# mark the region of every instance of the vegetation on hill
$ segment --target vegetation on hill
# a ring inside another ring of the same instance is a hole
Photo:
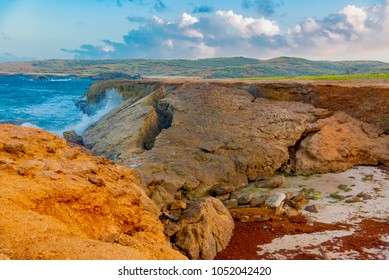
[[[172,60],[137,59],[107,60],[50,60],[23,62],[0,63],[0,74],[18,74],[61,75],[93,76],[105,73],[119,73],[125,75],[160,76],[183,76],[213,78],[233,78],[309,76],[376,73],[385,73],[389,72],[389,64],[377,61],[342,61],[338,62],[322,61],[313,61],[299,58],[285,57],[281,57],[268,60],[260,60],[242,57],[234,57],[230,58],[216,58],[193,60],[186,60],[182,59]]]

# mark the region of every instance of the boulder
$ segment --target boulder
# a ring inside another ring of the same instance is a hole
[[[248,195],[244,195],[238,198],[238,204],[241,205],[250,204],[250,202],[251,202],[253,198],[253,194],[246,194]]]
[[[178,223],[167,221],[165,232],[173,243],[177,247],[187,256],[191,259],[200,260],[210,260],[214,258],[216,254],[225,248],[228,244],[232,235],[234,224],[233,220],[229,212],[219,199],[208,197],[195,202],[191,202],[186,210],[182,211],[181,217]]]
[[[344,113],[338,112],[332,116],[318,121],[321,130],[316,133],[308,135],[301,143],[296,155],[296,164],[295,169],[298,174],[308,174],[320,172],[326,172],[343,171],[358,165],[375,165],[380,164],[389,165],[389,135],[385,135],[382,130],[372,125],[357,120]]]
[[[318,211],[315,205],[308,205],[310,206],[306,206],[305,209],[307,211],[313,213],[318,213]]]
[[[231,199],[223,201],[223,203],[228,209],[235,208],[238,206],[238,200],[236,199]]]
[[[229,185],[231,186],[222,186],[218,187],[213,190],[213,194],[216,196],[220,196],[231,193],[231,192],[235,191],[236,188],[237,187]]]
[[[63,132],[64,139],[69,142],[75,144],[82,146],[84,145],[83,141],[81,136],[77,135],[75,131],[73,130],[69,130],[71,131],[67,131]]]
[[[254,183],[254,184],[256,187],[265,188],[276,188],[282,186],[285,182],[285,177],[282,175],[278,175],[271,177]]]
[[[265,201],[265,206],[272,208],[276,208],[280,207],[281,203],[286,199],[286,195],[283,193],[276,193],[271,196]]]
[[[105,158],[93,157],[80,146],[69,147],[64,139],[39,129],[28,128],[10,125],[0,125],[0,184],[1,188],[0,203],[0,227],[1,231],[0,246],[1,250],[0,259],[122,259],[185,259],[184,255],[171,248],[171,244],[167,243],[163,226],[159,219],[160,211],[154,203],[146,194],[146,190],[138,179],[138,174],[125,167],[115,165]]]

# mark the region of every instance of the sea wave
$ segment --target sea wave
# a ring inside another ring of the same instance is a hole
[[[74,124],[68,126],[62,131],[74,130],[80,136],[87,128],[93,124],[98,121],[106,114],[123,102],[123,99],[120,93],[118,93],[115,89],[111,89],[106,91],[105,98],[101,101],[100,101],[98,105],[94,107],[92,114],[87,114],[83,113],[80,121]]]
[[[48,79],[49,81],[54,82],[64,82],[71,81],[74,79],[70,78],[52,78]]]
[[[42,129],[42,128],[36,125],[29,122],[25,122],[23,123],[19,126],[33,128]]]

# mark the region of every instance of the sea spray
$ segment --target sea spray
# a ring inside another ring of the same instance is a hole
[[[91,79],[62,77],[47,77],[44,79],[34,78],[23,76],[0,76],[0,123],[10,123],[30,127],[43,129],[63,137],[63,132],[69,130],[74,130],[79,134],[123,101],[122,96],[114,89],[107,90],[102,99],[98,104],[92,105],[86,104],[89,110],[88,114],[84,113],[77,104],[80,100],[80,98],[88,89],[93,82]]]
[[[79,123],[82,119],[83,115],[79,108],[75,105],[76,101],[85,93],[93,82],[93,80],[85,78],[49,77],[42,79],[23,76],[0,76],[0,123],[8,123],[32,127],[38,127],[61,136],[65,128],[70,125]]]
[[[72,124],[65,127],[66,128],[62,131],[73,130],[80,136],[88,127],[102,118],[106,114],[121,103],[123,102],[123,99],[120,93],[119,93],[113,88],[106,91],[105,96],[98,104],[89,107],[88,114],[82,112],[81,120],[75,124]]]

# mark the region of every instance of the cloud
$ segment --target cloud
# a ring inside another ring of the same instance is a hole
[[[203,6],[194,7],[193,11],[192,12],[193,14],[197,14],[210,13],[214,12],[214,8],[210,6],[206,5],[201,5]]]
[[[199,21],[197,18],[190,15],[186,13],[183,13],[179,20],[178,25],[181,27],[187,27],[196,23]]]
[[[148,19],[141,17],[128,17],[129,21],[138,23],[135,28],[131,30],[124,36],[122,42],[116,42],[105,40],[98,46],[86,44],[75,50],[63,50],[76,56],[74,58],[160,58],[164,59],[217,57],[226,56],[241,56],[263,58],[286,55],[291,56],[300,56],[316,59],[325,59],[332,58],[337,59],[358,58],[374,59],[374,55],[385,54],[389,49],[389,0],[385,4],[362,8],[352,5],[347,6],[337,12],[320,19],[316,18],[309,18],[287,30],[281,30],[277,23],[262,16],[257,18],[243,16],[232,11],[219,10],[212,14],[205,13],[195,14],[183,13],[172,22],[157,16]]]
[[[14,53],[4,52],[0,52],[0,62],[6,62],[23,61],[30,61],[34,59],[31,57],[19,57],[13,54]]]
[[[117,7],[123,7],[125,2],[133,3],[137,5],[144,6],[151,6],[153,10],[154,10],[160,13],[164,12],[167,8],[166,4],[161,0],[98,0],[96,1],[105,2],[110,2],[114,3]]]
[[[346,19],[349,24],[357,31],[362,32],[366,31],[366,22],[368,18],[367,11],[362,8],[357,8],[357,7],[353,5],[349,5],[340,11],[340,14],[346,15]]]
[[[348,5],[335,14],[331,14],[321,19],[308,18],[306,21],[299,24],[290,29],[288,33],[288,40],[291,51],[299,53],[308,53],[319,56],[332,56],[338,58],[345,58],[358,55],[367,57],[369,52],[373,57],[375,52],[385,50],[389,51],[389,0],[385,4],[362,8],[357,7],[354,5]]]
[[[261,44],[261,49],[273,48],[276,43],[281,45],[282,37],[275,38],[279,33],[279,27],[273,22],[262,17],[258,19],[244,17],[229,11],[217,11],[214,15],[202,14],[198,17],[184,13],[173,22],[168,21],[160,17],[154,16],[150,19],[139,17],[128,17],[129,22],[141,23],[136,29],[130,30],[128,34],[123,37],[123,42],[113,42],[105,39],[102,44],[98,46],[86,44],[75,50],[62,49],[63,51],[74,54],[76,58],[170,58],[198,58],[233,55],[242,55],[257,52],[257,44]]]
[[[0,33],[0,42],[1,40],[6,41],[11,41],[11,37],[5,33]]]
[[[242,7],[246,9],[249,9],[254,8],[261,14],[265,16],[269,16],[275,13],[277,8],[283,5],[283,1],[265,0],[244,0],[242,3]]]
[[[216,15],[224,19],[230,26],[239,31],[242,36],[247,38],[258,35],[266,35],[270,36],[275,35],[280,33],[280,29],[277,24],[273,22],[262,17],[258,19],[255,19],[250,17],[246,18],[241,15],[236,14],[232,11],[222,11],[220,10],[216,12]]]
[[[129,20],[127,21],[134,23],[145,23],[150,19],[145,18],[147,17],[135,16],[130,16],[126,18]]]
[[[155,0],[154,7],[154,9],[158,12],[164,12],[166,10],[167,6],[160,0]]]

